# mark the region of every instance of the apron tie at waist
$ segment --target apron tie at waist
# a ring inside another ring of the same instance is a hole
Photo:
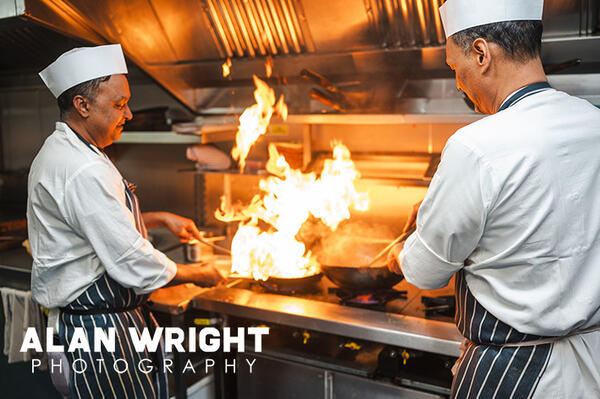
[[[60,308],[61,312],[71,315],[95,315],[99,314],[122,313],[127,312],[133,310],[144,307],[146,303],[136,304],[124,307],[101,308],[99,309],[78,309]]]
[[[491,344],[487,344],[490,346],[513,347],[521,347],[541,345],[547,344],[551,344],[564,339],[576,336],[590,333],[600,331],[600,325],[596,325],[585,329],[577,330],[571,332],[567,334],[562,336],[552,337],[543,338],[530,341],[503,344],[499,345]]]

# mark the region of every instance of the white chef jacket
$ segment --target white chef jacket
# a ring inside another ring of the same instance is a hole
[[[419,287],[430,289],[445,286],[454,274],[463,268],[468,287],[479,303],[497,318],[523,333],[547,336],[561,336],[571,331],[600,324],[600,110],[586,101],[555,90],[549,89],[525,98],[509,108],[463,128],[450,138],[444,149],[441,162],[419,211],[417,221],[417,231],[408,239],[399,259],[405,278]]]
[[[89,148],[65,123],[57,122],[56,129],[47,139],[34,160],[29,174],[27,215],[29,239],[34,260],[32,270],[32,294],[35,301],[48,308],[62,307],[70,303],[106,272],[113,279],[125,287],[131,287],[139,294],[149,293],[163,286],[173,278],[176,272],[176,264],[155,248],[137,231],[133,215],[126,205],[125,187],[122,176],[109,159],[95,147]]]

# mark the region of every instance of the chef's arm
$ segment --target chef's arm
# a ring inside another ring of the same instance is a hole
[[[167,212],[143,212],[142,217],[145,225],[147,229],[150,229],[163,226],[167,228],[175,235],[185,241],[188,241],[193,238],[196,239],[201,239],[200,233],[193,220]]]
[[[204,287],[212,286],[216,285],[224,280],[224,278],[214,266],[203,264],[189,264],[183,265],[177,264],[177,271],[174,277],[167,285],[168,286],[177,285],[187,283],[192,283]]]
[[[164,220],[164,212],[143,212],[142,214],[142,218],[147,229],[151,229],[163,226],[165,225]]]
[[[125,287],[133,288],[138,294],[148,293],[164,286],[176,276],[178,268],[176,264],[161,252],[155,249],[136,229],[132,214],[126,206],[122,180],[111,177],[114,173],[103,161],[86,165],[67,183],[61,207],[70,226],[79,234],[87,239],[109,276]]]
[[[448,141],[444,150],[441,162],[423,202],[418,210],[416,232],[410,236],[399,253],[397,260],[407,281],[423,289],[434,289],[446,286],[453,275],[463,267],[465,261],[477,247],[483,233],[488,211],[493,199],[493,179],[490,167],[478,152],[454,137]]]

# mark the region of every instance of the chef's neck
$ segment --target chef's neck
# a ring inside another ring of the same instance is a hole
[[[496,89],[493,95],[493,109],[497,112],[503,103],[511,94],[520,89],[534,83],[543,82],[547,82],[547,78],[542,65],[540,58],[536,58],[523,62],[521,61],[507,60],[503,64],[501,68],[498,68],[495,87]]]
[[[72,113],[67,115],[62,117],[62,121],[65,123],[88,143],[100,149],[104,147],[94,137],[86,123],[86,121],[81,118],[72,117]]]

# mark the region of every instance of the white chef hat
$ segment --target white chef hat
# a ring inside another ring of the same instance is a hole
[[[440,8],[440,12],[446,35],[447,38],[461,31],[474,27],[488,24],[508,21],[527,20],[542,20],[544,0],[447,0]]]
[[[81,83],[94,79],[115,74],[127,74],[127,69],[123,53],[120,44],[113,44],[94,47],[89,47],[75,48],[64,53],[55,61],[39,73],[40,76],[53,95],[57,98],[65,91]]]

